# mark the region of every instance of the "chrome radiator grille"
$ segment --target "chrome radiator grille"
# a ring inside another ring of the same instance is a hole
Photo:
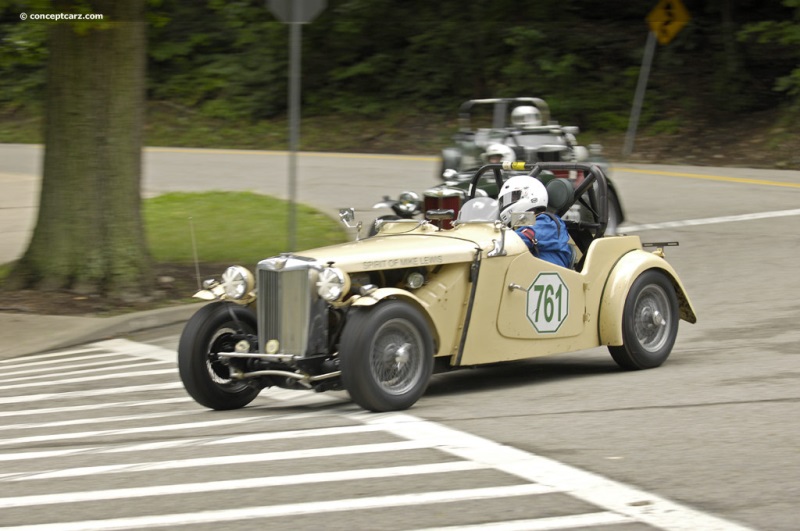
[[[258,295],[257,303],[258,319],[259,352],[265,352],[267,342],[275,339],[278,343],[278,353],[305,356],[308,349],[308,337],[312,298],[311,281],[309,277],[312,263],[281,257],[260,262],[257,269]]]

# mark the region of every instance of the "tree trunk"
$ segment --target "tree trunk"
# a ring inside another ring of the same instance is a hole
[[[102,23],[79,21],[55,23],[50,29],[44,128],[45,149],[38,219],[29,248],[12,270],[9,280],[15,286],[43,290],[65,289],[84,294],[90,293],[115,298],[138,298],[149,292],[151,284],[150,260],[143,230],[140,192],[146,49],[144,0],[92,0],[93,12],[105,15]],[[74,1],[56,0],[55,10],[69,11]]]

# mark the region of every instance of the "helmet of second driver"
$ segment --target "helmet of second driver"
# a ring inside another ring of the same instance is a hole
[[[494,143],[489,145],[485,152],[482,155],[484,162],[491,164],[505,162],[514,162],[516,158],[514,151],[510,146],[498,143]]]

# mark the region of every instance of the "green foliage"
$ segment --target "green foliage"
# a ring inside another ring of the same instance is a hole
[[[169,193],[143,201],[143,214],[150,251],[156,262],[190,264],[194,261],[192,231],[195,237],[198,259],[203,262],[220,262],[252,265],[265,258],[287,250],[287,232],[288,202],[271,197],[247,192],[208,192],[204,193]],[[296,239],[298,250],[340,243],[349,240],[341,225],[321,212],[304,205],[296,205],[298,222]]]
[[[283,108],[286,99],[285,64],[285,27],[271,17],[263,3],[239,2],[227,2],[220,0],[187,3],[179,0],[165,0],[152,10],[160,22],[159,26],[151,28],[150,35],[149,95],[152,100],[168,101],[196,109],[210,117],[225,117],[237,120],[270,117]]]
[[[676,118],[672,118],[666,119],[659,120],[650,125],[648,133],[652,135],[668,134],[670,135],[679,133],[681,128],[681,120]]]
[[[774,79],[774,90],[785,93],[793,100],[795,108],[800,109],[800,58],[800,0],[783,0],[782,4],[786,9],[786,17],[776,20],[763,20],[745,25],[738,35],[739,41],[754,43],[765,53],[769,55],[774,63],[778,63],[778,69],[783,69],[785,75],[780,75]]]
[[[29,2],[2,2],[0,6],[0,110],[15,112],[22,108],[39,108],[44,82],[44,61],[47,55],[46,40],[47,24],[36,21],[20,21],[20,14],[28,12],[32,7]]]
[[[395,111],[418,116],[453,110],[465,99],[500,96],[539,96],[550,102],[555,118],[584,127],[617,130],[629,112],[648,30],[644,20],[651,6],[636,2],[610,4],[601,0],[539,0],[530,3],[517,0],[439,0],[328,0],[326,9],[310,24],[302,25],[302,75],[303,115],[378,118]],[[290,27],[276,20],[262,0],[148,0],[149,43],[148,100],[187,109],[193,116],[222,121],[256,124],[286,115]],[[685,0],[692,19],[668,46],[657,46],[642,120],[655,119],[680,107],[684,113],[712,117],[792,103],[800,106],[800,0],[765,2],[758,0]],[[53,0],[0,0],[0,112],[37,111],[41,104],[47,23],[20,23],[20,11],[53,11]],[[88,10],[89,0],[59,0],[77,10]]]

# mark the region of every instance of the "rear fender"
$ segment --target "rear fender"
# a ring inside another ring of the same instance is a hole
[[[656,254],[640,250],[633,250],[622,257],[613,268],[606,282],[601,299],[599,312],[598,329],[600,344],[618,346],[623,344],[622,329],[623,312],[626,298],[635,280],[645,271],[651,269],[661,270],[673,284],[678,300],[680,318],[690,323],[696,323],[696,314],[683,285],[674,269],[667,261]]]
[[[417,309],[427,322],[434,341],[435,352],[439,351],[440,339],[437,327],[424,302],[410,292],[396,288],[379,288],[369,295],[359,297],[350,307],[368,307],[376,304],[383,300],[392,299],[405,301],[409,303]]]

